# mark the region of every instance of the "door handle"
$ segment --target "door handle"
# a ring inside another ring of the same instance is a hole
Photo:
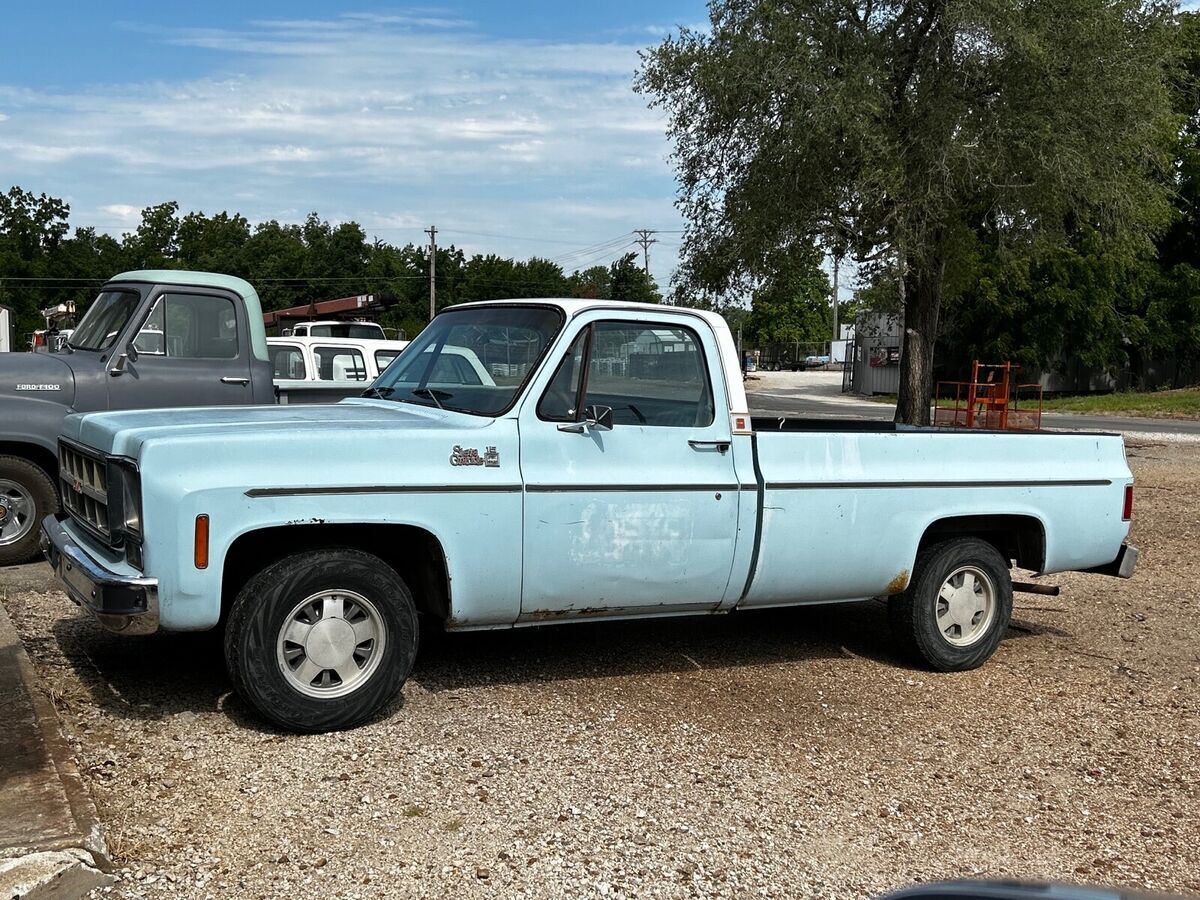
[[[220,379],[222,383],[227,384],[247,385],[251,379],[245,377],[225,376]]]
[[[705,450],[714,449],[723,455],[728,451],[731,445],[731,441],[727,440],[693,440],[689,439],[688,443],[693,449],[700,450]]]

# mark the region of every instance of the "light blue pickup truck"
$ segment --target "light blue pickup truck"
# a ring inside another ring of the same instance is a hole
[[[236,689],[267,718],[288,729],[318,731],[352,726],[376,714],[402,686],[418,651],[418,612],[454,631],[624,618],[702,614],[889,596],[892,624],[902,644],[936,670],[978,667],[992,654],[1006,630],[1012,603],[1011,564],[1042,573],[1082,570],[1129,577],[1138,555],[1127,543],[1133,484],[1119,435],[981,433],[856,422],[750,418],[733,340],[719,315],[689,309],[609,302],[540,299],[466,304],[443,311],[360,397],[332,405],[178,409],[100,413],[68,417],[60,446],[65,514],[43,520],[42,544],[70,596],[114,630],[131,634],[224,627],[227,665]]]

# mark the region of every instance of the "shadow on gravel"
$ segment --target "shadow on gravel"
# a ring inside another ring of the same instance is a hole
[[[725,615],[619,622],[582,622],[487,632],[446,634],[434,626],[422,628],[421,647],[411,680],[432,692],[500,684],[543,683],[563,679],[613,678],[818,660],[848,664],[860,659],[909,670],[916,667],[897,652],[888,628],[885,603],[874,602],[741,612]],[[220,632],[123,637],[107,633],[85,616],[57,621],[51,638],[91,694],[93,702],[111,715],[151,721],[183,712],[223,711],[238,725],[268,733],[275,731],[233,695],[224,667]],[[1016,622],[1009,640],[1058,630]],[[394,713],[403,700],[399,697],[383,715]],[[30,650],[45,659],[52,657],[31,645]]]
[[[567,679],[605,678],[787,663],[816,659],[847,660],[859,657],[905,668],[908,664],[892,646],[883,602],[858,603],[739,612],[726,615],[668,618],[622,622],[575,622],[491,632],[477,632],[455,635],[426,630],[412,679],[430,691],[451,690],[483,684],[509,684]]]
[[[121,636],[108,633],[86,616],[80,615],[70,619],[60,619],[53,625],[53,635],[60,651],[91,695],[94,703],[110,714],[137,719],[158,719],[182,712],[212,711],[224,706],[222,699],[231,689],[224,667],[221,637],[218,632]],[[239,723],[251,724],[250,714],[241,715],[239,703],[228,711]]]

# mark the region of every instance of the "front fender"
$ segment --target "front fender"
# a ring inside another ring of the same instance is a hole
[[[456,628],[511,625],[519,616],[521,583],[521,530],[511,525],[521,521],[522,496],[519,487],[510,492],[491,491],[484,493],[407,490],[401,493],[251,497],[245,491],[226,489],[185,492],[167,507],[158,496],[146,506],[146,543],[144,549],[146,573],[158,577],[161,627],[170,630],[203,630],[214,626],[221,616],[224,561],[235,541],[261,530],[293,526],[410,526],[429,532],[441,543],[450,586],[449,618]],[[200,514],[209,516],[209,565],[201,570],[194,565],[195,519]],[[173,511],[153,514],[152,508]]]

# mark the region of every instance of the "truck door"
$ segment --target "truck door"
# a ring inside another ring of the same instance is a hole
[[[120,368],[115,354],[109,366],[108,391],[109,409],[245,404],[252,401],[249,334],[243,305],[228,293],[188,287],[167,289],[152,299],[149,311],[132,341],[135,351]]]
[[[661,324],[597,318],[581,328],[563,355],[535,385],[521,411],[521,464],[525,490],[522,620],[532,621],[605,612],[609,614],[701,611],[715,608],[725,595],[733,561],[738,524],[738,483],[734,468],[727,401],[723,389],[714,396],[712,374],[719,352],[707,327],[679,327],[677,319],[664,318]],[[611,421],[611,429],[585,424],[589,414]]]

